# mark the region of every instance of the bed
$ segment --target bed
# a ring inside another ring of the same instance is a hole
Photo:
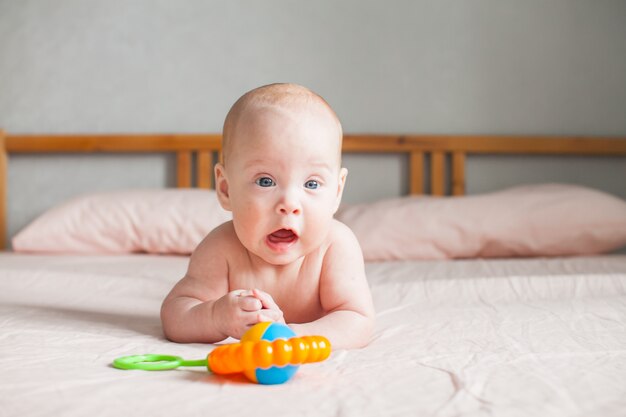
[[[622,416],[626,407],[626,255],[606,253],[605,247],[599,253],[568,255],[553,252],[548,256],[506,256],[507,252],[493,252],[493,245],[456,258],[404,259],[406,252],[384,253],[376,258],[376,247],[363,245],[368,254],[366,269],[378,316],[374,338],[366,349],[334,351],[326,362],[303,365],[295,377],[284,385],[265,386],[249,383],[241,376],[218,376],[196,367],[161,372],[121,371],[110,366],[115,357],[144,353],[169,353],[192,359],[203,357],[216,346],[199,344],[175,344],[163,338],[159,317],[160,302],[186,269],[188,258],[184,253],[112,253],[104,254],[0,252],[0,415],[81,415],[310,415],[356,416],[401,415],[525,415],[562,416],[587,415]],[[345,152],[406,152],[410,161],[410,194],[421,195],[427,187],[435,196],[449,191],[460,199],[465,189],[465,157],[474,153],[533,153],[599,155],[626,155],[626,139],[592,138],[381,136],[346,136]],[[176,152],[178,187],[212,188],[210,167],[219,157],[219,136],[209,135],[0,135],[0,178],[6,178],[7,158],[18,152]],[[356,206],[341,214],[357,229],[371,221],[367,207]],[[0,230],[5,233],[6,186],[0,186]],[[539,246],[519,245],[507,246],[508,250],[543,250],[556,247],[552,241]],[[439,197],[424,197],[434,211],[442,213]],[[612,201],[617,228],[621,228],[619,202]],[[614,248],[626,229],[615,231]],[[451,206],[452,215],[465,207]]]

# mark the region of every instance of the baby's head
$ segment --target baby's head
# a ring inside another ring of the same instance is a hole
[[[282,116],[289,116],[300,119],[304,117],[308,119],[314,118],[319,127],[326,129],[325,133],[329,138],[335,140],[340,165],[341,154],[342,130],[340,122],[334,111],[322,97],[305,87],[295,84],[272,84],[256,88],[248,92],[238,99],[231,108],[224,122],[222,140],[222,156],[225,164],[238,137],[237,133],[251,124],[263,123],[263,119]],[[244,139],[253,140],[256,138],[244,137]]]
[[[312,251],[322,243],[328,234],[333,215],[339,206],[347,172],[341,165],[342,128],[337,116],[323,98],[306,88],[293,84],[272,84],[255,89],[245,94],[235,103],[226,117],[223,133],[223,160],[215,167],[218,196],[223,207],[233,212],[233,221],[238,238],[248,250],[272,264],[286,264]]]

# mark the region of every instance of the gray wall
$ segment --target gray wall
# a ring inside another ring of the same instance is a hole
[[[268,82],[289,81],[307,85],[325,97],[340,115],[346,132],[626,135],[626,2],[619,0],[504,0],[334,1],[70,0],[0,0],[0,126],[9,132],[219,132],[228,108],[241,93]],[[40,211],[70,195],[92,188],[95,181],[101,189],[173,185],[172,161],[160,156],[120,156],[75,157],[63,155],[57,157],[17,156],[10,159],[9,192],[9,232],[13,234]],[[576,158],[474,157],[468,161],[468,192],[484,192],[519,183],[548,181],[577,182],[603,189],[626,198],[626,162],[617,158]],[[346,201],[361,201],[402,194],[407,185],[397,178],[406,170],[406,160],[387,155],[373,168],[371,156],[345,158],[350,172]]]

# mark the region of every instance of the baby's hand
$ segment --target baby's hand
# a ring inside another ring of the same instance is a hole
[[[258,289],[252,289],[252,295],[258,299],[262,304],[263,309],[261,312],[265,320],[259,320],[262,321],[271,321],[286,324],[284,319],[282,310],[279,307],[274,301],[270,294],[264,292]]]
[[[256,290],[234,290],[223,296],[215,302],[213,316],[219,330],[225,335],[240,339],[247,330],[252,326],[260,322],[267,321],[280,321],[282,318],[282,312],[277,307],[269,295],[261,292],[263,299],[254,294]],[[264,299],[267,303],[267,296],[276,308],[268,309],[264,308]]]
[[[220,332],[226,335],[239,339],[250,327],[258,322],[258,315],[262,308],[262,302],[253,296],[251,291],[241,290],[233,290],[216,301],[213,308],[213,318]]]

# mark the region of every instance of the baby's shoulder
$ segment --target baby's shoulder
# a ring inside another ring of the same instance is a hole
[[[329,230],[329,239],[331,242],[336,241],[356,240],[356,237],[352,231],[348,226],[341,222],[335,219],[332,219],[331,226]]]
[[[229,221],[213,229],[198,245],[191,255],[187,275],[199,277],[209,277],[218,274],[226,274],[229,268],[228,266],[236,257],[237,252],[241,250],[241,244],[237,238],[232,221]]]
[[[355,276],[359,276],[364,274],[364,260],[360,245],[356,237],[349,227],[334,219],[329,234],[329,240],[326,251],[323,256],[321,280],[327,283],[333,281],[336,277]]]
[[[208,233],[206,237],[200,242],[194,251],[194,255],[198,255],[203,256],[209,254],[213,256],[225,255],[235,250],[240,243],[236,235],[232,221],[228,221],[218,226]]]
[[[358,241],[355,235],[349,227],[336,219],[333,219],[329,232],[328,239],[328,246],[327,254],[330,254],[340,252],[356,252],[361,253],[361,249]]]

